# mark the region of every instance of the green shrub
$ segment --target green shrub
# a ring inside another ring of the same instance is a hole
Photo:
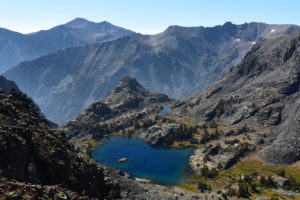
[[[199,189],[202,193],[203,192],[210,189],[209,188],[209,187],[206,183],[200,182],[198,184],[198,191]]]

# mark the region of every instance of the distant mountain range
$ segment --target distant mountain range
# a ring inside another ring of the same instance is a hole
[[[57,26],[51,29],[28,34],[23,34],[15,32],[2,28],[0,28],[0,74],[23,61],[29,60],[60,50],[67,47],[77,46],[88,43],[113,39],[134,33],[129,30],[115,26],[107,22],[96,23],[80,18],[76,18],[68,23]]]
[[[172,97],[179,98],[189,95],[200,90],[216,81],[221,76],[242,59],[255,43],[275,35],[290,34],[300,31],[300,27],[293,25],[270,25],[262,23],[249,23],[238,25],[228,22],[221,26],[209,27],[188,27],[172,26],[160,34],[154,35],[146,35],[136,34],[101,43],[69,48],[39,58],[34,60],[22,63],[5,73],[8,78],[15,81],[21,89],[34,99],[48,118],[55,122],[62,123],[67,119],[71,119],[85,107],[100,98],[114,88],[123,76],[128,75],[135,78],[148,90],[164,93]]]

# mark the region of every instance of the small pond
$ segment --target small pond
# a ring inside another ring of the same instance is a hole
[[[169,115],[172,111],[172,109],[167,106],[163,106],[162,110],[159,112],[159,114],[165,116],[165,115]]]

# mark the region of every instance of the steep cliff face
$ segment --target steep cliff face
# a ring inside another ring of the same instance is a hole
[[[264,147],[260,154],[265,161],[277,164],[292,164],[300,159],[299,139],[300,129],[299,107],[300,95],[299,89],[300,85],[300,34],[296,34],[289,36],[276,36],[262,42],[253,46],[252,50],[248,53],[240,64],[232,68],[230,72],[222,79],[204,90],[183,100],[184,106],[180,107],[177,113],[179,115],[187,115],[201,122],[215,120],[222,125],[231,128],[237,128],[245,125],[253,129],[252,138],[260,137]]]
[[[253,23],[237,25],[228,22],[221,26],[209,27],[188,27],[172,26],[162,33],[155,35],[143,35],[137,34],[107,42],[75,48],[66,49],[38,59],[20,64],[5,74],[10,79],[15,81],[21,89],[34,99],[48,118],[53,121],[61,124],[67,119],[71,119],[85,107],[98,99],[103,97],[116,86],[121,78],[126,75],[136,78],[147,90],[161,92],[171,97],[180,98],[192,94],[213,83],[231,67],[239,63],[244,56],[251,48],[253,44],[273,35],[288,34],[294,33],[300,30],[299,26],[289,25],[270,25],[262,23]]]
[[[30,60],[65,48],[93,42],[98,42],[113,39],[132,34],[132,31],[119,27],[113,25],[107,22],[95,23],[81,18],[77,18],[65,24],[57,26],[49,30],[43,30],[38,32],[27,34],[23,34],[0,28],[0,74],[3,73],[19,63],[23,61]]]
[[[60,188],[67,193],[62,196],[78,198],[82,196],[96,197],[100,199],[107,198],[117,198],[120,194],[120,187],[115,183],[104,180],[103,170],[98,164],[86,157],[76,152],[71,144],[67,142],[64,133],[49,129],[49,122],[40,113],[36,105],[24,94],[14,89],[8,96],[0,92],[0,159],[1,159],[0,166],[1,188],[7,187],[4,191],[0,190],[0,196],[7,196],[6,191],[14,190],[16,188],[14,192],[19,193],[18,196],[26,194],[36,196],[37,190],[41,192],[39,197],[44,197],[43,195],[50,195],[49,198],[61,193]],[[32,183],[32,186],[16,183],[13,179],[20,182]],[[56,188],[51,187],[47,185],[55,185]],[[23,187],[25,193],[20,193]],[[42,186],[48,186],[42,190]],[[41,185],[39,187],[33,184]],[[72,196],[72,191],[75,192]],[[8,187],[10,183],[12,186]]]

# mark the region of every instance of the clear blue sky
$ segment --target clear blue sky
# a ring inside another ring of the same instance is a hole
[[[147,33],[151,34],[161,32],[170,25],[193,26],[213,26],[222,24],[227,21],[230,21],[237,24],[254,21],[278,24],[295,24],[300,25],[300,0],[201,0],[0,0],[0,27],[25,33],[37,31],[43,29],[48,29],[56,25],[65,23],[77,17],[85,18],[92,21],[99,22],[105,20],[117,25],[142,33]]]

